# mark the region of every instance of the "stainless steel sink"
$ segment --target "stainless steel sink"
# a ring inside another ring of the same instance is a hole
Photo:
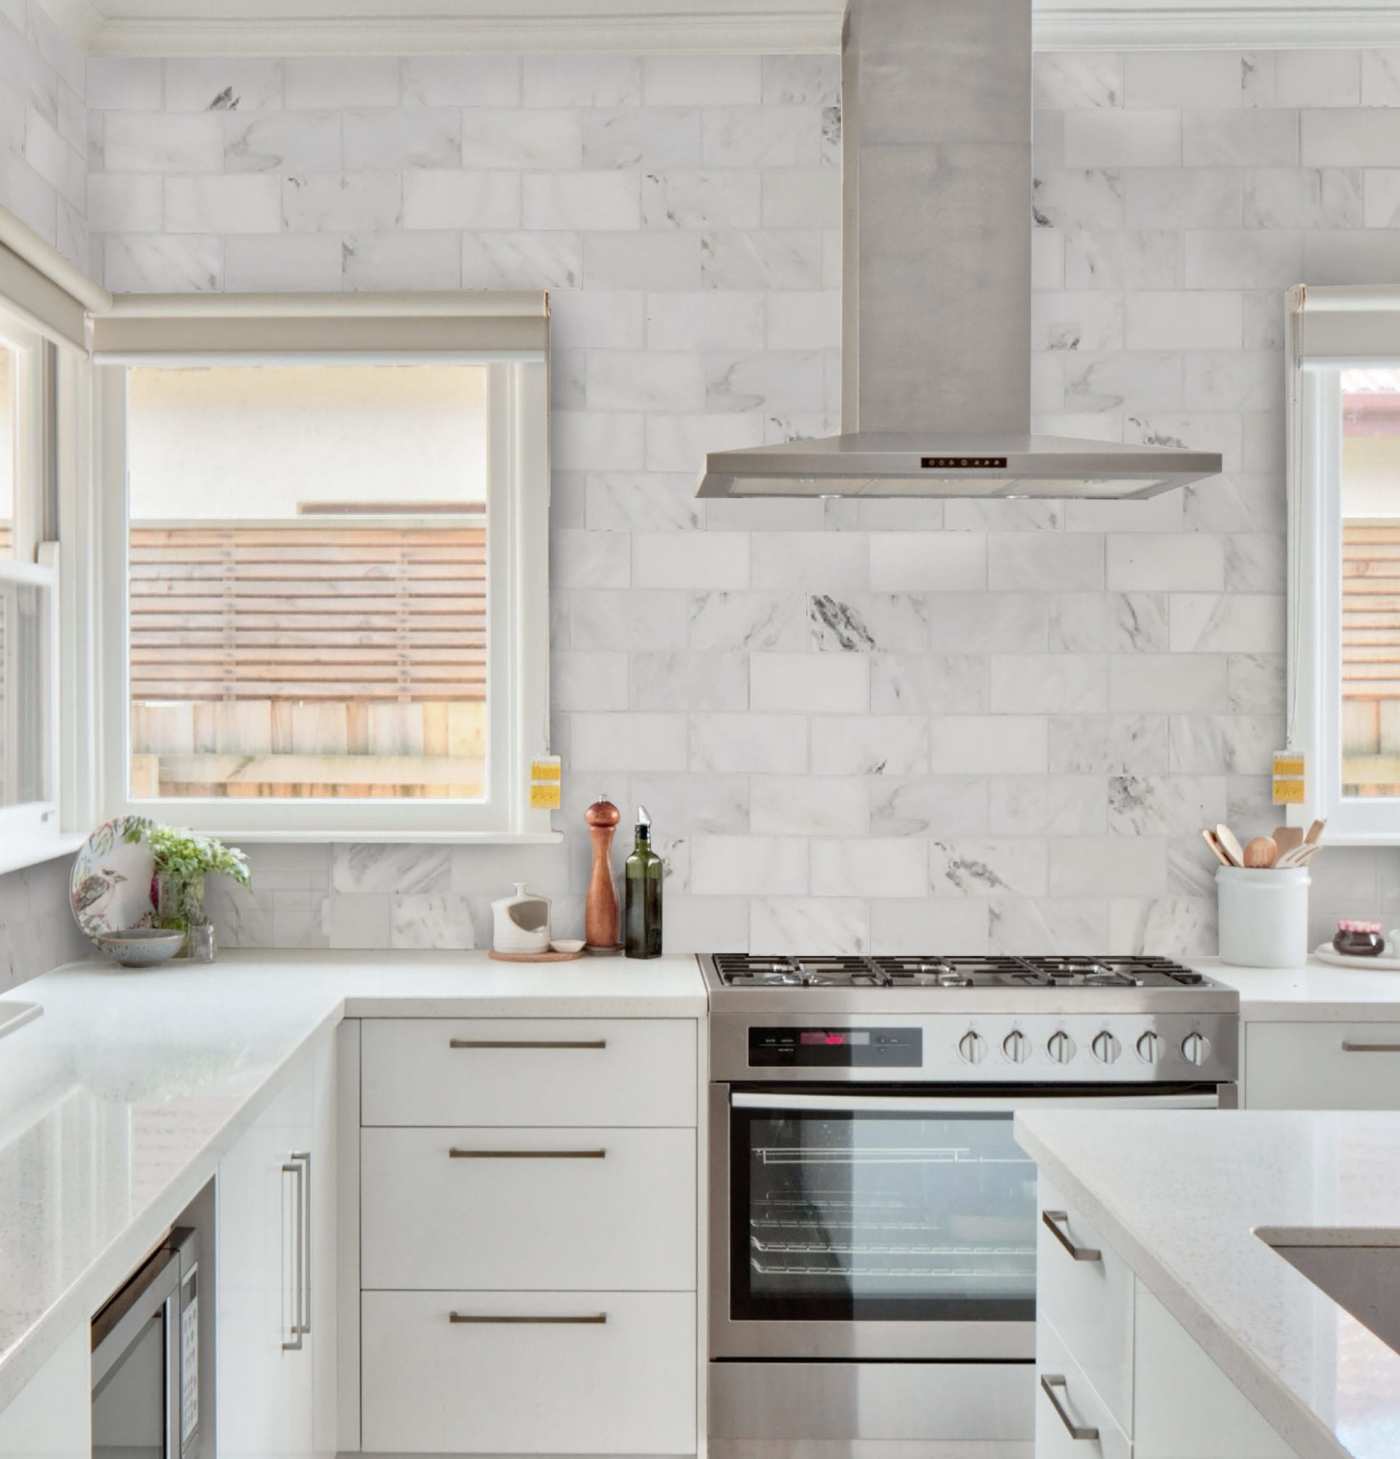
[[[1400,1230],[1359,1228],[1340,1230],[1258,1227],[1256,1235],[1389,1346],[1400,1353]]]
[[[41,1006],[35,1003],[6,1000],[0,1000],[0,1039],[39,1016],[43,1011]]]

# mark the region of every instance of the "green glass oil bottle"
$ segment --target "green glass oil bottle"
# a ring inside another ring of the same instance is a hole
[[[650,842],[651,822],[645,806],[638,807],[634,847],[624,865],[625,933],[625,955],[629,958],[652,958],[660,956],[662,951],[663,860],[652,848]]]

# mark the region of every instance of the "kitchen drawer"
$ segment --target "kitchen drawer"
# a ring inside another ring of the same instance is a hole
[[[362,1123],[368,1125],[511,1126],[667,1126],[695,1128],[697,1108],[696,1025],[693,1020],[487,1020],[389,1019],[364,1021],[362,1036]]]
[[[1104,1242],[1097,1230],[1077,1214],[1043,1175],[1039,1182],[1039,1219],[1037,1242],[1037,1319],[1051,1323],[1122,1429],[1132,1432],[1134,1273]],[[1078,1248],[1098,1251],[1096,1259],[1078,1261],[1056,1236],[1044,1218],[1047,1212],[1065,1212],[1053,1226]]]
[[[538,1293],[429,1292],[365,1292],[362,1299],[363,1447],[366,1451],[413,1453],[694,1454],[696,1445],[696,1315],[694,1294],[597,1292],[586,1294]],[[514,1319],[498,1322],[452,1323],[452,1315]]]
[[[1117,1423],[1101,1395],[1076,1363],[1062,1337],[1048,1324],[1037,1322],[1037,1372],[1035,1434],[1035,1459],[1131,1459],[1132,1443]],[[1096,1437],[1076,1436],[1069,1426],[1097,1431]],[[1040,1380],[1049,1378],[1064,1380],[1053,1384],[1054,1401]]]
[[[1249,1109],[1400,1109],[1400,1022],[1300,1023],[1246,1023],[1245,1102]]]
[[[677,1129],[372,1128],[361,1130],[362,1285],[367,1288],[614,1290],[693,1290],[695,1286],[697,1192],[695,1132]]]

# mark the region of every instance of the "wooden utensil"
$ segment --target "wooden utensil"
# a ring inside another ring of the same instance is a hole
[[[1219,844],[1214,831],[1208,827],[1202,829],[1201,834],[1203,839],[1221,866],[1230,866],[1231,863]]]
[[[1236,867],[1244,867],[1244,853],[1238,839],[1227,825],[1220,823],[1214,829],[1217,839],[1222,850],[1229,860],[1230,864]]]
[[[1310,825],[1303,839],[1306,845],[1316,845],[1320,843],[1321,836],[1326,824],[1326,820],[1316,819]]]
[[[1280,826],[1274,829],[1272,836],[1278,849],[1280,858],[1293,850],[1302,843],[1304,834],[1300,827]]]
[[[1276,864],[1279,854],[1277,846],[1272,838],[1267,836],[1252,838],[1243,848],[1243,860],[1245,867],[1256,869],[1269,869]]]
[[[621,818],[619,809],[603,796],[588,808],[585,817],[593,842],[593,862],[585,909],[585,942],[587,951],[594,954],[616,954],[622,951],[619,936],[619,908],[611,871],[611,848],[615,832]]]

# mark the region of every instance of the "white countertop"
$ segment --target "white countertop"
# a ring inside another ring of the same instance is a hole
[[[1100,1111],[1089,1114],[1045,1110],[1017,1114],[1016,1138],[1040,1166],[1302,1459],[1394,1459],[1400,1452],[1400,1356],[1253,1234],[1255,1227],[1396,1229],[1400,1221],[1400,1113],[1220,1112],[1207,1117],[1185,1112]]]
[[[347,1017],[702,1017],[706,1010],[705,986],[693,957],[670,957],[645,962],[595,958],[546,965],[498,964],[481,953],[230,953],[211,966],[128,971],[101,964],[76,964],[24,984],[12,1000],[41,1004],[44,1015],[0,1039],[0,1409],[10,1401],[75,1324],[86,1323],[211,1176],[220,1156],[269,1100],[296,1053]]]
[[[1265,1022],[1291,1021],[1320,1022],[1364,1021],[1373,1018],[1400,1018],[1400,973],[1337,966],[1310,959],[1299,967],[1284,969],[1249,968],[1226,964],[1215,958],[1191,959],[1190,966],[1240,991],[1242,1020]]]

